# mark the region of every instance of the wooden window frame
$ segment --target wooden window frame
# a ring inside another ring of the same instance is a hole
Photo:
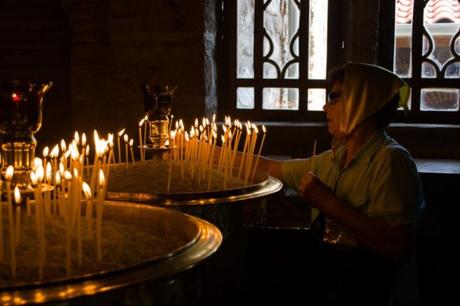
[[[412,89],[411,92],[411,110],[405,114],[401,112],[397,114],[396,121],[414,123],[457,124],[460,122],[460,110],[454,111],[420,111],[420,96],[422,88],[460,88],[460,78],[445,78],[441,77],[433,78],[422,78],[421,75],[422,64],[424,61],[422,54],[422,46],[424,26],[423,23],[423,15],[424,9],[429,1],[423,0],[421,1],[414,1],[412,29],[412,52],[411,56],[412,68],[412,76],[404,79]],[[393,71],[394,49],[395,25],[395,0],[390,1],[381,1],[379,24],[379,37],[378,60],[379,64]],[[456,56],[456,60],[460,61],[460,57]]]
[[[263,79],[263,32],[263,12],[264,0],[255,0],[254,37],[254,79],[237,79],[236,74],[236,32],[237,0],[220,0],[221,4],[217,13],[221,22],[218,29],[219,45],[217,59],[219,63],[218,70],[218,110],[220,114],[230,114],[242,120],[273,121],[299,121],[322,122],[326,121],[324,111],[307,111],[308,97],[308,89],[319,88],[327,88],[327,80],[308,79],[308,23],[309,1],[294,0],[300,4],[300,20],[299,25],[300,29],[299,46],[299,79]],[[343,29],[340,25],[343,19],[343,12],[342,1],[329,0],[328,7],[327,71],[343,63],[342,41],[344,36]],[[268,110],[262,109],[262,90],[269,87],[295,88],[299,90],[299,110]],[[254,109],[236,109],[236,88],[242,86],[254,87]]]

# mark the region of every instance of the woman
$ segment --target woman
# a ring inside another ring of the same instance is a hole
[[[397,304],[396,289],[402,288],[400,283],[392,289],[393,279],[397,274],[399,280],[408,275],[400,272],[408,267],[415,268],[413,258],[414,227],[419,213],[424,204],[420,180],[413,160],[407,150],[387,135],[385,131],[399,106],[406,107],[410,88],[402,80],[391,72],[378,66],[360,63],[348,63],[331,73],[332,88],[324,107],[327,117],[329,133],[333,136],[333,149],[307,159],[299,159],[280,162],[264,159],[262,169],[279,178],[287,185],[298,190],[300,197],[326,217],[325,232],[317,260],[325,261],[317,276],[327,276],[324,286],[318,286],[317,290],[323,290],[322,303],[334,305],[360,304],[375,305],[385,305],[389,297],[393,295],[393,305]],[[407,290],[414,289],[406,286],[402,296],[406,305],[416,304],[416,297]],[[413,274],[412,283],[416,281]]]

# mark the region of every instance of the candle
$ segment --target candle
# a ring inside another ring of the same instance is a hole
[[[138,126],[138,135],[139,139],[140,153],[140,157],[142,162],[144,160],[143,151],[143,147],[142,149],[143,144],[142,137],[142,127],[144,124],[145,119],[143,118],[139,121]]]
[[[9,236],[10,242],[9,240],[10,253],[11,275],[13,279],[16,277],[16,269],[15,246],[15,239],[14,224],[12,206],[11,182],[14,174],[14,168],[10,165],[7,169],[5,175],[6,182],[7,202],[7,206],[9,223]]]
[[[21,205],[22,199],[18,186],[15,186],[14,191],[14,199],[16,206],[16,217],[15,215],[16,219],[15,226],[16,227],[15,232],[16,233],[15,240],[15,246],[18,246],[20,241],[20,233],[21,213]]]
[[[3,188],[3,183],[0,176],[0,262],[3,262],[4,258],[4,249],[3,230],[3,202],[1,199],[1,195]]]
[[[96,224],[96,230],[97,256],[98,261],[101,262],[102,260],[102,248],[101,243],[102,245],[101,238],[102,240],[101,233],[102,222],[103,208],[104,197],[105,185],[105,179],[104,174],[102,170],[100,170],[99,175],[99,185],[97,196],[96,219],[97,217]]]
[[[254,180],[255,175],[257,171],[257,168],[259,160],[262,150],[262,149],[264,142],[266,134],[266,129],[264,125],[262,126],[263,134],[262,139],[259,148],[255,163],[253,173],[251,178],[251,182],[255,181]]]
[[[45,146],[44,150],[43,148],[43,158],[45,165],[46,163],[46,162],[48,155],[49,151],[49,147],[48,146]]]
[[[120,141],[121,143],[121,138],[123,135],[125,131],[125,129],[120,130],[117,134],[117,138],[118,154],[118,163],[121,163],[122,162],[121,155],[121,146]]]
[[[238,176],[236,177],[241,178],[243,167],[245,163],[246,152],[250,138],[251,138],[251,132],[247,123],[245,124],[246,128],[246,135],[241,158],[239,167]]]
[[[134,165],[135,161],[133,149],[133,141],[135,140],[131,139],[130,138],[129,143],[130,150],[132,162]]]
[[[143,139],[143,144],[146,145],[147,145],[147,131],[149,124],[148,118],[147,114],[144,118],[144,122]],[[145,149],[144,151],[144,160],[145,158]]]
[[[125,134],[123,139],[125,144],[125,155],[126,167],[128,167],[129,159],[128,150],[128,146],[129,138],[127,134]]]

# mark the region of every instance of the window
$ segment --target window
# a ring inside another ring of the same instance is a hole
[[[380,62],[405,79],[412,88],[410,106],[409,120],[415,122],[448,123],[458,123],[460,118],[460,17],[460,2],[456,0],[427,0],[423,1],[407,0],[393,0],[383,4],[381,23],[392,24],[392,29],[381,27],[383,33],[381,46],[390,46],[392,50],[381,48]],[[385,19],[385,14],[393,16],[393,19]]]
[[[224,66],[219,95],[219,110],[226,113],[231,113],[243,119],[264,120],[307,120],[316,121],[325,120],[322,110],[326,97],[327,71],[342,62],[338,48],[331,48],[331,45],[340,46],[338,33],[330,37],[332,24],[329,17],[337,11],[329,5],[337,1],[313,0],[223,0],[223,45],[222,50]]]

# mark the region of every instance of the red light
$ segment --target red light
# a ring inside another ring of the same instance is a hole
[[[12,93],[11,97],[13,101],[13,102],[18,103],[19,103],[21,99],[20,95],[16,94],[17,93]]]

